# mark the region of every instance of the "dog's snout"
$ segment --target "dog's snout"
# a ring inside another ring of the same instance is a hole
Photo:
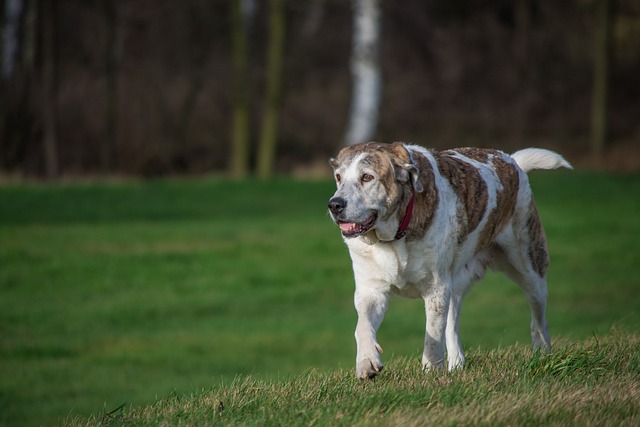
[[[330,211],[334,214],[339,214],[345,209],[347,202],[344,198],[340,197],[334,197],[330,199],[328,206]]]

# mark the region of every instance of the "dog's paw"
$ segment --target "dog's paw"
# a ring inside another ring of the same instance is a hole
[[[444,361],[441,359],[435,362],[435,363],[430,361],[425,355],[423,355],[422,360],[422,370],[425,372],[433,370],[442,370],[444,367]]]
[[[452,372],[453,371],[459,371],[464,369],[466,363],[465,360],[456,359],[456,360],[448,362],[448,371]]]
[[[450,371],[459,370],[463,369],[466,363],[466,360],[464,354],[460,353],[455,354],[457,353],[452,352],[452,353],[448,355],[448,370]]]
[[[363,360],[358,361],[356,370],[358,378],[363,379],[373,379],[382,371],[383,367],[382,363],[379,359],[376,361],[368,358]]]
[[[363,379],[372,379],[376,377],[383,369],[383,365],[380,357],[380,353],[382,353],[382,348],[376,343],[374,352],[363,355],[363,357],[359,357],[356,366],[356,371],[358,378]]]

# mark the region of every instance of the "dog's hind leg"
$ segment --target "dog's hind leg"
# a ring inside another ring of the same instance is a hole
[[[530,331],[534,349],[547,351],[550,350],[551,343],[546,316],[547,290],[546,271],[542,271],[534,265],[536,263],[531,261],[532,256],[528,248],[521,248],[496,257],[492,266],[496,270],[504,272],[507,276],[517,283],[522,290],[527,300],[531,310],[531,320]],[[537,248],[545,253],[537,255],[541,257],[546,257],[546,246]]]
[[[452,370],[464,367],[466,361],[460,338],[460,329],[459,322],[463,298],[473,283],[479,280],[484,276],[487,264],[489,264],[492,254],[490,251],[484,251],[475,258],[465,265],[452,279],[452,287],[446,329],[446,344],[448,364],[448,369]]]
[[[446,330],[446,344],[448,364],[448,369],[452,370],[464,367],[466,361],[460,338],[459,327],[459,320],[462,302],[464,294],[454,290],[452,293],[449,306],[448,316]]]
[[[532,318],[531,323],[530,330],[534,349],[540,350],[549,351],[551,347],[551,343],[546,316],[547,288],[546,281],[546,277],[532,276],[524,279],[521,286],[530,305]]]
[[[526,273],[520,273],[513,278],[519,285],[523,291],[531,309],[531,320],[530,331],[534,349],[539,350],[549,351],[551,347],[551,342],[546,319],[546,312],[547,292],[546,277],[541,277],[536,274]]]

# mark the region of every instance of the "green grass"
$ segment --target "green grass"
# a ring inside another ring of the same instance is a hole
[[[350,381],[355,352],[352,332],[356,317],[352,305],[353,282],[349,258],[336,227],[328,219],[324,207],[334,188],[330,182],[186,180],[132,183],[50,186],[38,185],[0,187],[0,425],[49,425],[70,416],[105,413],[126,403],[126,414],[149,410],[140,405],[171,400],[190,401],[184,397],[202,389],[190,404],[199,405],[200,396],[215,395],[220,384],[260,383],[264,387],[298,387],[303,395],[305,381]],[[639,275],[640,253],[640,177],[573,172],[531,174],[537,202],[547,233],[553,262],[549,274],[549,321],[552,337],[571,342],[606,335],[613,325],[634,334],[640,325]],[[462,310],[462,336],[464,347],[472,350],[472,360],[485,360],[498,349],[522,343],[501,357],[509,359],[502,368],[510,372],[531,359],[523,349],[528,347],[529,310],[518,288],[497,275],[491,275],[469,293]],[[388,370],[375,384],[395,378],[393,372],[416,371],[422,345],[424,326],[423,303],[394,298],[379,334]],[[264,413],[229,419],[230,423],[260,423],[279,414],[268,411],[272,404],[256,401]],[[401,405],[406,420],[422,407]],[[342,409],[345,420],[355,421],[346,401]],[[371,387],[354,381],[349,387]]]
[[[345,425],[532,425],[636,425],[640,419],[640,355],[637,350],[640,336],[617,332],[599,340],[593,339],[570,345],[564,344],[551,355],[534,354],[520,345],[497,350],[471,351],[467,368],[457,372],[421,372],[418,360],[403,358],[394,358],[384,374],[374,381],[362,381],[355,379],[352,372],[344,369],[326,373],[312,371],[280,381],[265,381],[251,376],[239,377],[215,388],[183,396],[172,395],[145,407],[119,407],[88,418],[71,418],[66,422],[72,426],[117,425],[153,426],[166,425]]]

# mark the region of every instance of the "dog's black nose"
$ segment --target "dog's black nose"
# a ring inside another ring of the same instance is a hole
[[[334,197],[330,199],[328,206],[329,210],[334,214],[338,214],[343,211],[346,206],[347,202],[344,198],[340,197]]]

